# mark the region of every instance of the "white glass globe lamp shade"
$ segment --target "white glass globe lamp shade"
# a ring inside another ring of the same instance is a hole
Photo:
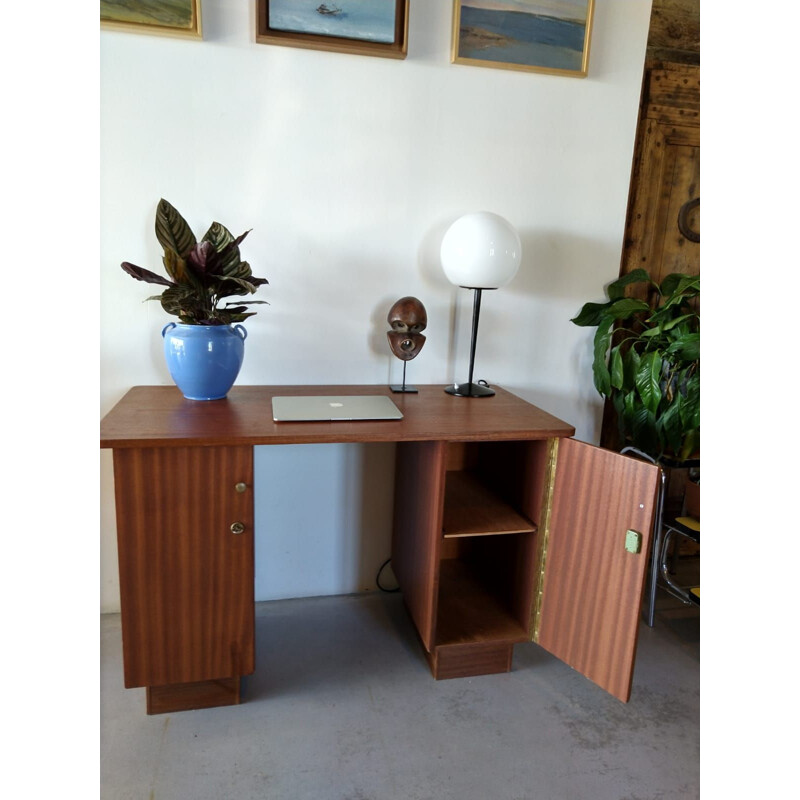
[[[466,214],[455,221],[446,232],[441,245],[441,261],[444,273],[451,283],[466,288],[495,289],[505,285],[516,275],[521,261],[521,243],[517,232],[509,222],[499,215],[486,211]]]
[[[443,237],[440,254],[443,271],[451,283],[474,291],[472,330],[468,380],[464,383],[455,383],[445,388],[446,393],[460,397],[492,397],[495,393],[485,381],[473,382],[473,376],[482,291],[486,289],[496,289],[507,284],[517,273],[521,259],[521,243],[517,232],[509,222],[499,215],[489,212],[476,212],[462,216],[453,223]]]

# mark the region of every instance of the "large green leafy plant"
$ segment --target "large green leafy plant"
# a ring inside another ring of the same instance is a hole
[[[700,287],[700,277],[674,273],[667,276],[658,286],[644,269],[637,269],[608,285],[606,289],[608,300],[604,303],[586,303],[572,322],[577,325],[595,327],[593,369],[595,387],[601,395],[611,400],[616,411],[620,433],[624,443],[634,446],[657,459],[668,458],[683,462],[699,452],[700,406],[700,323],[698,308]],[[655,303],[625,296],[626,288],[637,283],[647,283],[655,293]]]
[[[182,323],[200,325],[223,325],[239,322],[256,313],[248,310],[248,306],[266,302],[254,300],[218,305],[223,298],[253,294],[259,286],[268,283],[267,279],[253,277],[249,264],[241,259],[239,245],[249,232],[247,231],[236,238],[220,223],[214,221],[199,243],[182,215],[167,200],[161,199],[156,210],[155,233],[164,250],[163,263],[169,279],[127,262],[121,264],[123,270],[136,279],[168,287],[162,293],[146,299],[159,299],[165,311],[178,317]]]

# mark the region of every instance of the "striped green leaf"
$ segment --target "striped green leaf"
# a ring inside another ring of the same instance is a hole
[[[158,205],[156,214],[155,229],[156,235],[162,247],[173,251],[185,260],[196,243],[196,238],[183,217],[170,203],[162,198]]]

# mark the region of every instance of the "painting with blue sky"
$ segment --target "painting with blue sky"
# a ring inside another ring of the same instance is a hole
[[[330,36],[382,43],[393,43],[395,39],[396,0],[334,0],[322,3],[317,0],[269,0],[269,25],[271,29],[290,32]]]
[[[500,66],[582,76],[586,74],[588,46],[593,0],[459,0],[455,25],[454,60],[472,63],[487,62],[486,66]]]

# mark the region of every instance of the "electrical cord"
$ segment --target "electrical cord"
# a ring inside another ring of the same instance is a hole
[[[391,589],[386,588],[380,584],[380,578],[381,574],[384,569],[390,562],[392,558],[387,558],[383,563],[378,570],[376,577],[376,584],[381,591],[389,593],[394,593],[400,590],[399,586],[395,588]]]

